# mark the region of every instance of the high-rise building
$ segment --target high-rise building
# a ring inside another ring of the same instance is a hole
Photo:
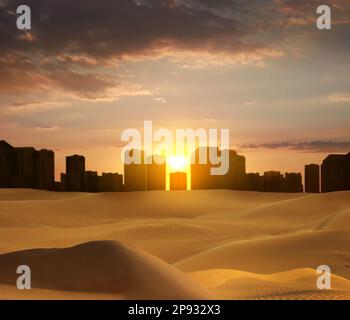
[[[133,158],[138,160],[139,163],[124,164],[124,177],[125,181],[124,182],[126,191],[147,191],[147,171],[146,166],[144,162],[144,151],[134,149],[127,151],[128,155]],[[127,155],[124,156],[127,158]]]
[[[289,193],[302,193],[303,191],[302,179],[302,175],[299,173],[285,173],[285,175],[283,185],[283,191]]]
[[[329,155],[323,162],[321,168],[321,182],[322,192],[330,192],[339,191],[350,190],[350,153],[344,155]]]
[[[152,156],[151,158],[152,162],[151,164],[147,164],[146,166],[147,174],[147,190],[151,191],[152,190],[165,190],[166,188],[166,162],[164,157],[156,156]]]
[[[187,174],[184,172],[176,172],[170,174],[170,190],[173,191],[186,191],[187,189]]]
[[[119,174],[115,173],[103,173],[102,176],[98,177],[98,188],[99,192],[118,192],[123,191],[123,176]]]
[[[245,175],[245,177],[244,190],[249,191],[262,191],[263,184],[262,177],[259,173],[249,173]]]
[[[17,175],[14,177],[15,181],[15,186],[18,188],[36,188],[36,175],[37,177],[36,168],[36,150],[32,147],[21,147],[15,149],[17,157]]]
[[[84,174],[84,180],[83,191],[85,192],[94,193],[98,192],[98,173],[93,171],[86,171]]]
[[[61,173],[60,175],[60,188],[58,188],[59,186],[57,185],[54,187],[58,190],[59,189],[61,191],[69,191],[69,187],[68,183],[67,174],[65,173]]]
[[[13,182],[14,184],[13,177],[19,174],[17,174],[17,158],[15,152],[15,148],[13,147],[5,141],[1,140],[0,143],[0,187],[5,188],[7,188],[14,187]]]
[[[263,181],[262,186],[262,191],[265,192],[283,192],[283,184],[284,180],[283,176],[280,172],[272,171],[267,171],[269,172],[265,172],[262,181]]]
[[[191,165],[191,190],[206,189],[223,189],[223,175],[212,175],[211,169],[221,165],[213,165],[210,160],[210,152],[214,152],[214,154],[220,156],[221,154],[218,148],[206,147],[201,147],[195,150],[194,158]]]
[[[4,141],[0,141],[0,187],[27,188],[35,188],[49,190],[53,190],[54,176],[54,152],[49,150],[42,150],[38,151],[31,147],[23,147],[15,148],[6,142]]]
[[[80,155],[75,155],[66,157],[66,174],[61,176],[62,181],[63,185],[63,189],[66,191],[71,191],[80,192],[84,190],[85,170],[85,157]]]
[[[66,172],[67,174],[74,173],[81,174],[85,173],[85,157],[80,155],[72,155],[74,156],[70,156],[66,157]]]
[[[320,169],[319,165],[315,164],[310,164],[305,166],[305,192],[308,193],[319,193],[320,191]]]
[[[225,189],[238,190],[244,190],[245,188],[246,166],[246,160],[244,156],[238,155],[236,151],[232,150],[229,150],[229,170],[227,174],[223,176],[223,186]]]
[[[37,152],[36,159],[36,188],[44,190],[54,190],[55,167],[54,156],[54,152],[49,150],[41,150]]]

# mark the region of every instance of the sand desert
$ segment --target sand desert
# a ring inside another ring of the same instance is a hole
[[[143,192],[90,194],[82,193],[60,193],[23,189],[0,189],[0,299],[350,299],[350,191],[325,194],[291,194],[243,192],[235,191]],[[18,265],[30,265],[32,273],[32,290],[18,290],[16,286],[16,269]],[[332,290],[318,290],[316,286],[316,268],[321,265],[329,265],[332,271]]]

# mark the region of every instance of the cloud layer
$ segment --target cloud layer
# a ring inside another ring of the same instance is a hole
[[[117,98],[121,95],[143,92],[139,84],[121,83],[120,78],[112,79],[110,72],[105,68],[117,66],[120,61],[138,61],[168,57],[176,61],[184,61],[195,57],[200,59],[199,65],[205,64],[205,60],[217,65],[224,61],[261,64],[264,59],[270,57],[280,57],[282,53],[263,42],[248,40],[247,36],[258,33],[257,25],[239,15],[245,12],[246,8],[241,1],[229,0],[220,0],[213,2],[205,0],[101,0],[91,0],[83,4],[77,1],[61,0],[31,0],[30,5],[32,16],[32,31],[21,31],[16,28],[16,8],[23,2],[16,0],[1,0],[0,7],[0,94],[11,94],[51,90],[56,93],[65,92],[78,98],[95,100]]]
[[[112,79],[104,68],[111,66],[115,67],[120,61],[154,59],[167,56],[174,61],[191,61],[182,65],[186,67],[201,67],[207,65],[219,65],[223,63],[241,63],[262,66],[265,59],[282,57],[284,53],[272,38],[276,30],[282,30],[287,25],[304,25],[313,22],[315,18],[315,8],[321,3],[317,0],[304,1],[298,0],[251,0],[248,5],[245,1],[239,0],[92,0],[86,2],[63,0],[31,0],[30,5],[32,13],[32,30],[27,33],[16,29],[16,7],[24,3],[18,0],[0,0],[0,94],[24,93],[28,91],[63,91],[78,98],[95,100],[104,99],[116,99],[122,95],[143,92],[139,84],[121,83],[120,79]],[[347,0],[327,0],[334,7],[336,23],[349,23],[349,4]]]
[[[350,141],[344,141],[340,142],[332,141],[311,141],[309,142],[297,142],[293,143],[289,142],[269,143],[257,144],[249,144],[241,146],[242,149],[262,149],[279,150],[283,149],[286,150],[290,150],[306,152],[321,152],[319,153],[326,152],[350,152]]]

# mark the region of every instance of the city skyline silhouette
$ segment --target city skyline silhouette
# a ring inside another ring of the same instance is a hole
[[[315,164],[305,164],[304,181],[301,173],[282,172],[270,170],[263,173],[246,173],[246,158],[233,150],[229,150],[229,171],[224,175],[211,175],[211,163],[202,164],[199,160],[199,150],[204,147],[197,148],[194,154],[194,163],[183,165],[182,171],[167,169],[169,160],[164,156],[164,164],[157,164],[157,160],[149,164],[144,161],[143,150],[138,151],[142,155],[140,164],[124,164],[124,173],[103,173],[100,177],[96,171],[85,171],[85,157],[81,155],[66,156],[66,172],[61,174],[61,181],[55,181],[54,175],[55,169],[54,152],[46,149],[37,151],[32,147],[25,147],[15,148],[2,139],[0,145],[0,188],[32,188],[55,191],[96,192],[149,191],[161,190],[165,191],[180,190],[211,190],[224,189],[228,190],[297,193],[315,193],[350,190],[350,154],[332,154],[326,157],[321,165]],[[207,157],[209,154],[209,147],[206,147]],[[162,157],[158,155],[152,155],[150,157]],[[132,154],[135,150],[127,151]]]

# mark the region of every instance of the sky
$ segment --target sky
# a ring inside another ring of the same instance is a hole
[[[246,156],[248,172],[263,172],[269,170],[302,171],[304,164],[313,162],[320,163],[327,154],[350,152],[350,0],[214,0],[94,0],[84,1],[52,0],[0,0],[0,138],[15,146],[31,146],[55,150],[57,177],[64,169],[64,157],[73,154],[85,154],[88,169],[103,172],[123,171],[119,153],[124,144],[120,139],[122,131],[129,128],[143,128],[144,121],[153,121],[154,127],[171,129],[202,128],[230,129],[230,146]],[[16,28],[16,7],[23,4],[30,6],[32,15],[32,29],[27,32]],[[332,8],[332,30],[319,30],[316,26],[316,8],[324,3]]]

